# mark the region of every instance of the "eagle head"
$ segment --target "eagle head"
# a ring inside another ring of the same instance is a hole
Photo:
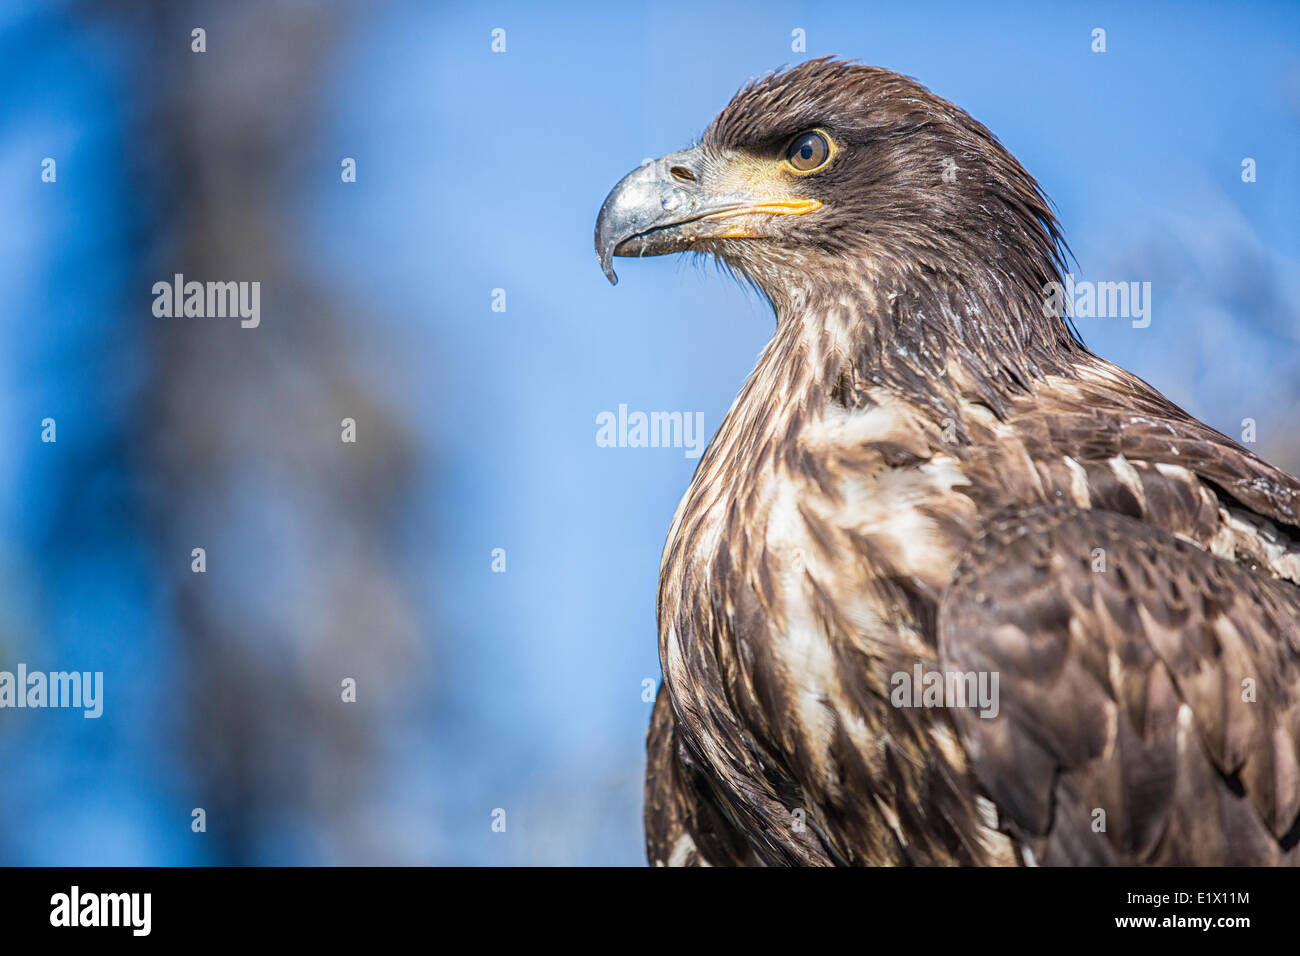
[[[768,76],[743,87],[710,125],[699,144],[645,164],[627,175],[606,198],[596,226],[596,249],[606,276],[615,283],[612,256],[648,256],[688,250],[711,254],[777,301],[799,276],[816,275],[821,283],[868,270],[878,278],[898,274],[900,286],[914,281],[918,272],[940,275],[993,269],[1022,287],[1037,289],[1058,278],[1063,249],[1050,206],[1035,181],[980,122],[910,79],[887,70],[823,57]]]

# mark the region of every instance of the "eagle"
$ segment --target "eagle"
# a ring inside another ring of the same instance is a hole
[[[596,254],[613,283],[612,257],[701,252],[762,293],[775,311],[775,331],[701,459],[668,531],[658,589],[658,638],[663,677],[648,730],[645,822],[648,859],[654,865],[1276,865],[1300,863],[1300,483],[1178,407],[1145,382],[1088,350],[1054,296],[1071,256],[1044,190],[984,125],[911,79],[883,69],[825,57],[770,74],[742,88],[692,147],[637,167],[608,194],[595,227]]]

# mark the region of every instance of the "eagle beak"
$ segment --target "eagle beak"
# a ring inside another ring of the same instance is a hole
[[[706,176],[708,164],[698,146],[643,164],[620,181],[605,199],[596,224],[595,244],[600,264],[611,285],[618,282],[612,264],[613,256],[654,256],[686,250],[700,240],[728,238],[762,238],[753,220],[737,222],[736,217],[759,215],[802,215],[823,205],[817,200],[760,194],[751,184],[728,189],[725,176]]]

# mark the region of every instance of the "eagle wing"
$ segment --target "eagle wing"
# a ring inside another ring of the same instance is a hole
[[[953,714],[977,777],[1001,812],[1001,824],[1039,864],[1104,864],[1247,865],[1300,861],[1300,587],[1228,560],[1124,514],[1065,506],[1038,506],[1010,513],[989,524],[964,556],[940,603],[938,633],[944,670],[998,674],[999,710],[994,718],[963,708]]]
[[[709,798],[706,784],[687,748],[683,745],[665,685],[660,686],[647,736],[647,784],[645,798],[645,824],[648,860],[655,866],[687,866],[744,865],[756,862],[745,841],[719,810],[717,803]]]

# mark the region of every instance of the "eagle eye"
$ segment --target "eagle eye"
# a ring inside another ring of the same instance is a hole
[[[785,159],[794,170],[801,173],[812,172],[824,166],[832,156],[832,147],[826,135],[815,129],[796,135],[787,148]]]

